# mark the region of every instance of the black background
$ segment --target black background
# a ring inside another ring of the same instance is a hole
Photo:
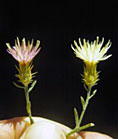
[[[98,36],[101,38],[105,37],[105,44],[110,38],[112,45],[108,53],[113,55],[111,58],[98,64],[98,71],[100,71],[100,80],[97,86],[93,88],[99,90],[90,103],[82,124],[93,122],[97,125],[89,130],[96,131],[108,134],[115,138],[118,138],[118,102],[117,89],[118,67],[118,28],[118,22],[117,24],[118,15],[113,2],[107,1],[107,3],[98,1],[88,0],[90,1],[83,1],[76,3],[56,3],[44,4],[32,2],[28,3],[20,2],[17,1],[13,3],[1,3],[0,8],[0,120],[14,117],[27,115],[25,107],[25,99],[23,91],[13,85],[12,82],[17,80],[14,75],[18,72],[17,71],[14,66],[18,64],[6,51],[7,47],[4,43],[8,42],[13,46],[17,35],[21,41],[23,37],[30,40],[34,37],[35,43],[38,38],[41,42],[41,50],[34,60],[34,67],[33,71],[39,71],[35,78],[38,80],[37,85],[30,95],[30,98],[32,102],[32,112],[34,116],[41,116],[61,123],[73,128],[74,124],[73,108],[76,107],[80,113],[81,109],[80,96],[86,96],[86,93],[83,87],[80,74],[83,72],[83,63],[80,59],[76,58],[70,46],[73,42],[73,40],[77,40],[79,37],[88,39],[92,41]]]

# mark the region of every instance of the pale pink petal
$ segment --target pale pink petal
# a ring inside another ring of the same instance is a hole
[[[33,39],[31,43],[31,45],[29,41],[28,42],[27,46],[26,43],[25,38],[23,38],[21,46],[19,40],[17,37],[17,40],[15,42],[15,47],[14,45],[12,49],[8,43],[7,42],[8,50],[7,49],[8,53],[12,55],[17,61],[22,62],[26,62],[26,63],[31,61],[38,53],[40,51],[39,44],[40,46],[40,41],[37,41],[36,45],[37,46],[33,47]]]

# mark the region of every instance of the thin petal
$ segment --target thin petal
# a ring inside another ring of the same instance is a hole
[[[38,39],[35,47],[35,50],[37,50],[40,44],[40,41]]]
[[[100,60],[101,61],[105,60],[112,56],[112,54],[110,54],[110,55],[102,57]]]

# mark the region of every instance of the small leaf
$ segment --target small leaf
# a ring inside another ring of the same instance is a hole
[[[96,94],[97,90],[98,89],[94,90],[90,97],[90,99]]]
[[[82,125],[79,129],[79,131],[92,127],[96,125],[94,123],[90,123],[88,124],[87,124],[83,126]]]
[[[84,106],[85,102],[83,97],[82,96],[80,97],[82,106],[84,109]]]
[[[74,108],[74,113],[76,126],[78,126],[79,122],[79,118],[78,113],[76,108]]]
[[[97,91],[97,89],[93,91],[93,95],[95,95]]]
[[[83,85],[84,87],[87,92],[88,92],[88,89],[86,85],[84,83]]]
[[[34,83],[32,83],[30,88],[29,88],[28,92],[31,92],[35,85],[37,81],[36,79],[35,81],[32,82]]]
[[[19,85],[14,82],[13,83],[16,87],[24,89],[24,87]]]
[[[19,73],[19,71],[20,71],[18,67],[15,65],[15,66]]]

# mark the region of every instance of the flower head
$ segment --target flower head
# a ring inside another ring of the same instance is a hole
[[[72,46],[71,46],[75,53],[77,57],[81,59],[86,63],[86,62],[93,63],[98,63],[100,61],[108,59],[110,56],[111,58],[111,54],[107,56],[105,55],[109,48],[110,48],[111,44],[110,39],[107,44],[102,48],[102,46],[104,42],[104,38],[103,37],[101,42],[99,42],[99,37],[97,37],[95,41],[90,43],[89,43],[88,39],[87,42],[84,38],[83,41],[83,46],[79,37],[79,46],[76,41],[74,41],[74,45],[77,47],[75,48]]]
[[[32,74],[32,69],[33,67],[32,62],[31,62],[36,55],[37,55],[40,50],[39,45],[40,45],[40,41],[38,39],[36,45],[37,46],[33,47],[33,39],[31,43],[30,44],[29,40],[27,45],[24,37],[21,44],[20,43],[20,42],[18,38],[17,39],[15,42],[15,45],[12,49],[9,43],[6,43],[6,44],[8,48],[7,52],[8,50],[8,54],[9,52],[19,63],[19,67],[16,66],[17,70],[18,70],[18,74],[16,74],[16,77],[18,77],[20,83],[21,82],[24,86],[28,86],[33,80],[32,78],[35,76],[33,75],[37,72],[33,73]]]
[[[30,44],[29,40],[27,45],[24,37],[22,40],[22,41],[21,45],[19,39],[17,36],[17,40],[15,41],[15,45],[12,49],[9,43],[6,43],[6,44],[8,48],[7,52],[8,50],[8,54],[9,53],[20,63],[30,63],[35,56],[37,55],[40,50],[39,45],[40,45],[40,41],[38,39],[36,45],[37,46],[33,47],[33,39],[31,43]]]
[[[88,87],[92,87],[92,86],[96,85],[96,84],[99,79],[98,80],[99,74],[99,72],[97,72],[97,63],[100,61],[108,59],[110,56],[111,58],[111,54],[107,56],[108,55],[105,55],[109,48],[110,48],[111,44],[110,39],[107,44],[102,48],[102,46],[104,42],[104,38],[103,37],[101,42],[99,42],[99,37],[97,37],[95,41],[90,43],[84,39],[83,40],[83,46],[79,37],[79,45],[80,45],[79,47],[76,41],[74,41],[74,44],[76,48],[75,48],[72,46],[71,46],[74,51],[75,55],[79,58],[83,60],[85,64],[83,75],[83,78],[84,84],[88,86]]]

